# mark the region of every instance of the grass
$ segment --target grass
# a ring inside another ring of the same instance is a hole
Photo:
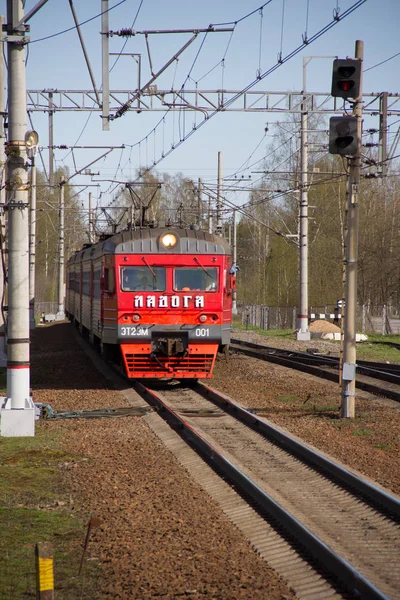
[[[391,347],[388,343],[392,342],[399,343],[397,340],[400,336],[376,336],[373,334],[368,336],[368,340],[357,344],[356,348],[357,358],[363,360],[375,361],[380,362],[400,363],[400,350],[394,347]],[[382,340],[382,337],[386,337],[385,344]],[[392,339],[396,337],[396,340]]]
[[[392,450],[393,447],[392,446],[390,443],[377,443],[373,445],[375,446],[374,447],[378,449],[388,451]]]
[[[291,329],[281,330],[263,330],[258,327],[250,325],[247,326],[242,324],[240,320],[234,318],[233,323],[233,328],[248,331],[253,331],[257,333],[266,337],[287,337],[292,336],[295,340],[295,335]]]
[[[275,399],[279,402],[286,403],[297,403],[299,402],[299,398],[295,396],[280,396]]]
[[[353,430],[352,433],[352,435],[358,437],[363,437],[370,436],[372,433],[373,432],[369,429],[361,427],[361,428]]]
[[[35,550],[36,543],[49,542],[53,545],[54,555],[55,594],[58,599],[63,600],[83,597],[94,598],[95,565],[86,566],[81,577],[77,577],[82,553],[82,545],[85,535],[85,526],[68,509],[68,491],[63,488],[60,473],[60,465],[67,462],[76,462],[80,457],[63,452],[58,439],[51,433],[42,429],[38,425],[34,438],[0,438],[0,516],[1,524],[0,547],[1,564],[0,569],[0,599],[9,600],[36,597]]]

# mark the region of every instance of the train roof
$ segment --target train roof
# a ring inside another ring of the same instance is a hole
[[[88,246],[79,251],[71,260],[73,262],[84,258],[91,259],[104,255],[127,254],[213,254],[231,255],[231,248],[228,242],[220,236],[197,229],[188,229],[176,227],[159,227],[157,228],[144,228],[124,231],[116,234],[99,243]],[[162,245],[160,238],[166,234],[173,234],[176,238],[178,243],[172,248],[167,248]]]

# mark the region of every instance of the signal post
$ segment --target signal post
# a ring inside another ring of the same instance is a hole
[[[331,117],[330,122],[329,153],[348,156],[349,167],[349,191],[347,213],[346,277],[345,290],[344,324],[342,378],[341,418],[355,418],[356,343],[357,274],[358,262],[358,207],[361,160],[362,112],[362,76],[363,42],[357,40],[355,48],[355,59],[335,60],[333,65],[332,96],[353,100],[353,116]]]

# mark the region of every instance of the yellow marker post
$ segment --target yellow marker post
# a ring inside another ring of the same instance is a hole
[[[54,573],[53,550],[52,545],[48,542],[45,542],[36,544],[35,552],[36,564],[36,596],[37,600],[54,600]]]

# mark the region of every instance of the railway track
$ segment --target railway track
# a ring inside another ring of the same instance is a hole
[[[248,356],[298,370],[335,382],[339,382],[339,371],[340,365],[339,358],[327,355],[285,350],[243,341],[238,339],[233,339],[229,349]],[[359,360],[357,366],[356,388],[400,402],[400,364],[389,364]]]
[[[192,387],[174,382],[167,384],[158,383],[150,388],[135,381],[135,388],[180,436],[205,459],[222,478],[212,484],[213,495],[219,497],[222,507],[242,530],[246,531],[252,543],[266,559],[294,588],[300,599],[329,598],[396,599],[400,585],[400,577],[396,557],[400,550],[400,500],[351,472],[287,434],[275,426],[244,409],[225,396],[200,383]],[[224,500],[229,497],[227,490],[218,492],[217,486],[226,486],[226,481],[234,492],[241,495],[240,501],[231,497],[229,506],[224,508]],[[243,504],[242,498],[248,499],[251,505]]]

